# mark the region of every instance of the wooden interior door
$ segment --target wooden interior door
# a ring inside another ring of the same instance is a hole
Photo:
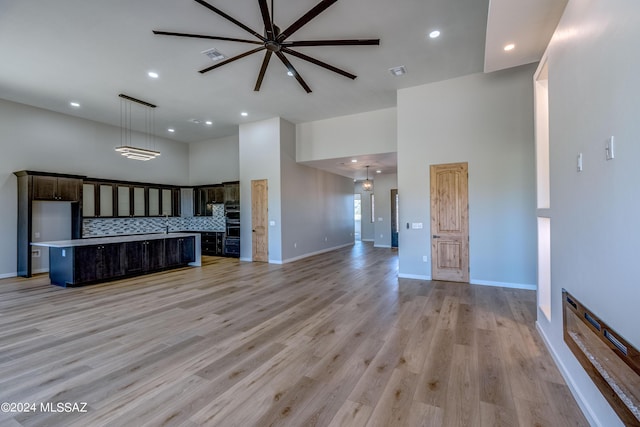
[[[268,262],[268,180],[251,180],[251,187],[252,224],[252,260],[259,262]]]
[[[462,282],[469,282],[468,185],[468,163],[456,163],[454,164],[432,165],[430,169],[431,193],[431,220],[432,280],[438,280]]]

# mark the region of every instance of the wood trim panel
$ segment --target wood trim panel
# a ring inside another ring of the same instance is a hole
[[[563,288],[563,333],[565,342],[590,377],[614,410],[627,426],[640,426],[640,353],[614,330]]]

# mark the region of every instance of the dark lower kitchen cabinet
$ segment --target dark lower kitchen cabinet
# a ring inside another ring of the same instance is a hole
[[[224,232],[203,232],[201,235],[201,246],[202,254],[212,256],[224,256]]]
[[[159,235],[145,239],[123,240],[127,237],[112,238],[110,243],[98,244],[89,243],[66,246],[55,246],[42,244],[49,247],[50,275],[51,283],[60,286],[77,286],[94,283],[104,282],[121,278],[145,274],[182,266],[192,263],[199,265],[199,259],[196,259],[196,238],[193,234],[180,236],[166,237]],[[114,243],[113,239],[123,239]]]
[[[74,247],[74,280],[78,282],[93,282],[124,275],[125,269],[125,252],[123,244],[106,244],[104,245]]]
[[[195,237],[184,237],[180,238],[165,239],[165,263],[166,267],[170,267],[189,264],[187,263],[195,261]]]
[[[136,274],[159,270],[165,267],[165,239],[156,239],[158,240],[140,241],[129,242],[125,243],[126,259],[126,274]]]

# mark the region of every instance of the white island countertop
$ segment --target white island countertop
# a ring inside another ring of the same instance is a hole
[[[152,240],[171,238],[188,237],[200,237],[199,233],[172,232],[168,233],[161,233],[139,234],[91,238],[41,242],[32,242],[31,245],[34,246],[62,248],[97,245],[103,244],[122,243],[135,241]]]

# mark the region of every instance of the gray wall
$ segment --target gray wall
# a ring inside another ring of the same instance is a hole
[[[146,162],[129,160],[117,154],[113,149],[120,144],[120,132],[119,128],[7,101],[0,100],[0,201],[0,277],[12,276],[16,273],[17,182],[13,172],[20,170],[30,170],[87,175],[93,177],[182,185],[188,184],[188,145],[164,139],[158,138],[156,147],[162,154],[159,158]]]
[[[361,241],[374,241],[374,232],[375,234],[374,224],[371,220],[371,192],[367,192],[362,190],[362,181],[358,181],[354,183],[354,193],[357,193],[361,195]]]
[[[351,180],[304,166],[295,163],[295,125],[279,118],[241,125],[239,137],[240,152],[241,212],[241,259],[249,261],[252,257],[251,226],[251,180],[268,179],[268,198],[269,220],[273,225],[269,225],[269,262],[274,263],[286,262],[353,242],[353,189]]]
[[[296,143],[295,126],[287,121],[281,120],[281,147],[282,223],[285,225],[282,230],[282,258],[284,262],[354,243],[353,180],[296,163]]]
[[[197,185],[214,184],[229,181],[235,181],[239,180],[239,144],[238,135],[189,144],[189,179],[190,185]]]
[[[622,424],[563,342],[562,329],[561,290],[565,288],[633,345],[640,349],[640,329],[638,325],[638,303],[640,299],[637,270],[640,198],[640,171],[636,161],[640,155],[640,57],[638,48],[640,37],[640,2],[628,0],[612,0],[604,2],[589,2],[570,0],[558,29],[547,50],[549,73],[551,199],[550,209],[546,213],[551,219],[551,322],[539,312],[538,323],[570,385],[577,391],[576,396],[591,417],[594,425],[615,426]],[[605,161],[605,140],[613,135],[616,141],[616,159]],[[577,153],[583,153],[584,169],[580,174],[576,169]]]
[[[427,85],[403,89],[398,92],[398,187],[400,195],[400,224],[422,222],[423,230],[400,228],[400,246],[399,251],[400,275],[406,277],[431,278],[430,262],[423,262],[424,255],[431,261],[430,244],[429,166],[436,163],[469,162],[470,274],[472,283],[529,287],[533,287],[536,282],[536,239],[533,120],[533,96],[532,77],[536,66],[527,66],[487,75],[477,74]]]

